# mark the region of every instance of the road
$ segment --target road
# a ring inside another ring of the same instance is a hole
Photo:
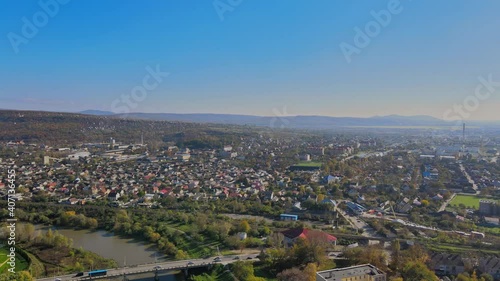
[[[463,164],[459,164],[460,169],[469,182],[471,185],[472,183],[472,188],[476,191],[476,195],[478,195],[480,192],[477,186],[473,180],[467,172],[464,167]]]
[[[453,193],[451,197],[447,200],[444,202],[443,203],[438,211],[439,212],[440,212],[444,211],[447,205],[453,200],[456,195],[456,193]]]
[[[337,208],[337,210],[342,217],[351,224],[354,228],[359,229],[363,229],[363,231],[362,236],[369,237],[378,237],[380,236],[370,225],[363,221],[361,217],[357,216],[351,215],[344,211],[339,208]],[[346,202],[344,201],[338,201],[341,202]]]
[[[108,269],[107,275],[100,278],[127,275],[132,274],[136,274],[156,271],[161,272],[173,270],[180,270],[190,268],[205,267],[215,263],[228,264],[241,260],[250,261],[257,261],[256,254],[242,254],[244,255],[232,256],[224,256],[220,257],[220,262],[215,262],[213,257],[205,259],[197,259],[176,261],[164,262],[149,264],[112,269]],[[41,278],[35,279],[41,281],[50,281],[59,280],[63,281],[72,280],[90,280],[89,276],[75,277],[76,273],[62,276],[57,276],[45,278]],[[97,279],[95,276],[91,280]],[[235,258],[239,256],[239,260]]]
[[[411,222],[407,220],[399,219],[395,219],[390,217],[384,216],[380,217],[375,215],[365,213],[365,214],[361,215],[366,218],[374,218],[387,220],[392,222],[399,223],[406,226],[417,228],[421,229],[438,231],[447,233],[453,231],[447,231],[439,229],[434,227],[430,227],[422,225],[419,225],[415,223]]]

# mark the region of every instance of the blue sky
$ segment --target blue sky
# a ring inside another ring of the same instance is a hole
[[[440,118],[455,106],[472,100],[481,76],[500,82],[500,35],[499,0],[472,1],[399,0],[399,13],[391,15],[391,20],[363,47],[347,61],[340,47],[342,41],[355,47],[355,28],[364,29],[374,18],[371,12],[388,11],[390,1],[290,0],[171,0],[121,0],[61,0],[62,4],[53,0],[31,1],[4,0],[0,15],[0,108],[63,111],[78,111],[88,109],[113,110],[119,104],[124,105],[122,98],[143,85],[143,81],[148,74],[147,67],[170,73],[155,84],[139,99],[133,100],[133,107],[128,103],[129,110],[144,112],[253,114],[271,116],[275,114],[293,115],[368,116],[393,114],[410,115],[426,114]],[[466,119],[499,120],[500,92],[499,86],[486,98],[466,108]],[[39,30],[33,34],[23,35],[23,16]],[[48,15],[40,3],[58,3],[53,15]],[[215,6],[228,8],[221,17]],[[47,21],[45,25],[40,13],[46,13]]]

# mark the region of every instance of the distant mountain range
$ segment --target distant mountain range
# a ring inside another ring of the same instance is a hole
[[[115,115],[115,113],[109,111],[93,110],[85,110],[78,113],[90,115],[104,116]]]
[[[408,116],[393,115],[369,117],[370,118],[350,117],[308,116],[260,116],[244,115],[222,114],[206,114],[202,113],[190,114],[158,113],[142,113],[116,114],[112,112],[95,110],[86,110],[79,113],[86,114],[104,116],[113,116],[121,118],[127,118],[151,120],[177,121],[203,123],[212,123],[261,126],[280,128],[298,128],[323,129],[337,127],[373,127],[382,126],[405,127],[424,127],[447,126],[452,126],[456,124],[455,122],[446,121],[426,115]]]

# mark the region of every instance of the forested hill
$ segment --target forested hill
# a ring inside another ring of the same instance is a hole
[[[248,127],[229,125],[203,124],[195,123],[130,119],[117,118],[108,116],[97,116],[80,114],[32,111],[22,111],[0,110],[0,142],[17,141],[49,145],[64,144],[74,144],[90,142],[108,142],[111,137],[122,143],[140,143],[142,133],[146,143],[159,143],[170,142],[181,143],[197,140],[204,140],[205,145],[217,147],[231,141],[248,131]]]

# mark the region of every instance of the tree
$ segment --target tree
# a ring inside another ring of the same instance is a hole
[[[392,249],[391,264],[390,266],[393,270],[398,271],[401,266],[401,256],[400,245],[399,240],[395,240],[392,244]]]
[[[302,271],[298,268],[294,267],[294,268],[287,269],[279,273],[277,276],[278,281],[301,281],[308,280],[308,278],[307,274]]]
[[[243,220],[242,220],[239,225],[238,231],[247,233],[249,232],[251,228],[248,222],[249,221]]]
[[[474,270],[471,276],[471,281],[478,281],[477,274],[476,275],[476,270]]]
[[[316,276],[317,268],[316,264],[312,263],[310,263],[305,267],[303,271],[305,276],[304,277],[308,278],[303,280],[307,281],[314,281],[316,280]]]
[[[248,280],[249,278],[254,276],[254,271],[253,264],[250,262],[246,262],[238,261],[232,264],[232,272],[237,279],[242,280]]]
[[[434,273],[434,272],[427,268],[427,267],[424,263],[417,261],[415,262],[409,262],[405,264],[401,272],[402,277],[406,281],[420,281],[424,280],[429,281],[438,281],[439,279]]]
[[[175,259],[179,260],[183,260],[188,258],[188,254],[182,250],[177,250],[177,252],[175,256]]]
[[[361,264],[365,264],[369,263],[383,270],[387,270],[387,256],[383,249],[378,246],[372,245],[374,246],[370,246],[363,248],[356,248],[350,249],[345,252],[345,257],[349,260],[351,264],[356,265]]]
[[[217,280],[216,277],[209,275],[205,273],[201,275],[196,275],[191,277],[191,280],[194,281],[215,281]]]
[[[421,246],[417,244],[415,244],[407,249],[406,251],[402,251],[401,253],[403,261],[401,262],[406,263],[412,261],[420,262],[424,264],[428,262],[429,258],[429,256],[426,250]]]
[[[272,233],[269,237],[268,242],[271,247],[278,248],[282,248],[284,245],[284,236],[282,233],[276,232],[274,233]]]
[[[460,275],[459,273],[455,279],[455,281],[469,281],[471,280],[469,276],[463,273],[460,273]]]
[[[4,274],[0,275],[0,281],[32,281],[34,280],[30,273],[26,271],[22,271],[12,274]]]
[[[494,280],[493,276],[487,273],[484,273],[479,276],[486,281],[494,281]]]
[[[295,243],[289,252],[289,256],[292,263],[297,266],[302,266],[311,263],[320,264],[326,259],[325,250],[325,244],[319,239],[299,239]]]
[[[96,229],[98,226],[98,221],[94,218],[87,218],[86,223],[88,228],[92,229]]]
[[[24,235],[26,235],[27,240],[30,241],[34,238],[35,234],[35,228],[33,224],[25,224],[24,227]]]

